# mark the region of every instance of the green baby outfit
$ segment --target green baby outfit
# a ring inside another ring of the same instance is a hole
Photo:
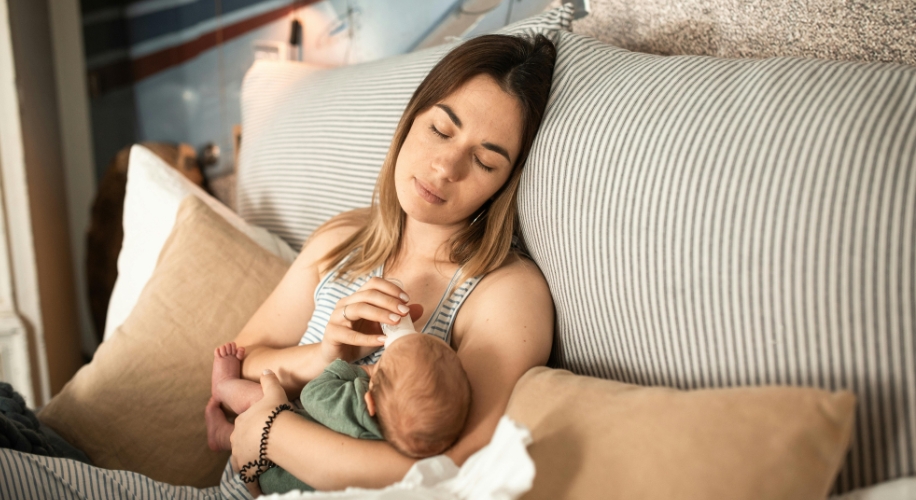
[[[332,430],[355,438],[381,440],[383,438],[376,421],[369,413],[363,396],[368,392],[369,375],[362,369],[339,359],[329,365],[322,374],[307,384],[301,392],[300,399],[304,410],[295,411],[304,417],[321,424]],[[312,487],[297,479],[291,474],[279,467],[274,467],[263,473],[258,480],[263,494],[282,493],[297,489],[304,491],[315,491]]]

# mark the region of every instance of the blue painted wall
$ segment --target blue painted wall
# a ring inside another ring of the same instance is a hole
[[[550,0],[492,0],[489,11],[481,15],[475,27],[457,23],[453,14],[463,1],[459,0],[122,0],[85,0],[81,3],[97,177],[101,177],[116,152],[131,143],[148,140],[189,143],[198,149],[213,141],[224,152],[222,161],[208,170],[210,177],[232,171],[232,127],[240,122],[239,94],[242,78],[256,57],[252,45],[257,41],[288,43],[293,18],[301,20],[305,30],[301,59],[325,65],[353,64],[406,52],[431,43],[427,36],[451,22],[465,36],[488,32],[544,10]]]

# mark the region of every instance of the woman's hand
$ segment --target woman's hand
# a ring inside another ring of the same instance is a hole
[[[257,462],[259,455],[260,440],[267,421],[274,409],[280,405],[289,402],[286,394],[275,374],[269,370],[265,370],[261,377],[261,386],[263,393],[263,398],[253,404],[236,418],[234,429],[230,437],[231,448],[233,456],[240,467],[250,462]],[[249,475],[254,472],[249,471]]]
[[[418,304],[407,306],[409,298],[400,287],[382,278],[372,277],[355,293],[339,301],[327,325],[321,345],[322,355],[326,362],[330,363],[339,358],[349,362],[360,359],[380,348],[384,344],[385,338],[379,323],[394,325],[406,314],[411,314],[412,320],[422,316],[423,307]]]

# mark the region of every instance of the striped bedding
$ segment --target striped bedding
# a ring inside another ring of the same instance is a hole
[[[853,390],[860,400],[850,455],[838,479],[835,493],[916,474],[916,177],[916,76],[912,67],[880,63],[864,64],[786,58],[747,60],[686,56],[663,57],[629,52],[562,30],[557,37],[559,56],[549,109],[524,174],[520,197],[523,238],[549,282],[557,307],[557,333],[552,364],[578,373],[642,384],[689,388],[782,384]],[[274,230],[296,246],[320,223],[339,211],[366,204],[400,110],[425,71],[440,56],[428,53],[428,62],[406,57],[398,68],[381,64],[314,76],[286,67],[264,65],[250,75],[244,91],[244,126],[258,135],[243,150],[239,184],[241,210],[246,219]]]
[[[219,486],[203,489],[186,486],[177,486],[155,481],[141,474],[129,471],[102,469],[75,460],[41,456],[4,449],[0,449],[0,499],[9,500],[154,500],[251,500],[251,496],[245,486],[227,463]]]
[[[916,473],[916,67],[793,59],[738,60],[691,56],[665,57],[628,52],[573,33],[561,33],[552,98],[520,187],[521,224],[526,245],[548,280],[558,311],[553,365],[580,373],[638,384],[693,388],[778,384],[850,389],[858,396],[858,408],[851,450],[835,489],[840,492]]]

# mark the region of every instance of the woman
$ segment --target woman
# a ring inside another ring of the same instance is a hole
[[[242,368],[245,379],[261,380],[264,397],[237,418],[232,436],[233,460],[241,465],[258,459],[262,432],[270,414],[335,359],[358,360],[381,347],[379,322],[393,324],[408,311],[418,324],[448,340],[458,353],[472,386],[472,400],[466,428],[456,444],[446,453],[458,466],[490,440],[516,381],[531,367],[546,364],[552,343],[553,307],[547,286],[538,269],[511,247],[517,226],[516,193],[523,166],[546,105],[555,57],[555,47],[541,35],[531,41],[505,36],[483,36],[464,43],[444,58],[417,89],[401,120],[379,177],[372,208],[341,214],[317,230],[278,286],[235,340],[248,350]],[[282,411],[271,426],[266,457],[319,490],[386,486],[401,479],[414,462],[383,442],[354,440]],[[220,487],[201,490],[159,483],[133,472],[100,469],[82,463],[0,449],[0,495],[57,498],[115,498],[134,495],[155,498],[245,498],[248,494],[236,474],[225,473]],[[401,297],[401,290],[379,276],[400,278],[408,295]],[[275,374],[261,376],[267,368]]]
[[[271,412],[338,357],[353,362],[383,345],[379,323],[395,324],[409,310],[417,325],[427,324],[432,316],[442,319],[439,333],[456,349],[472,386],[472,402],[467,425],[458,442],[446,453],[458,466],[490,440],[515,384],[528,369],[546,363],[552,343],[553,309],[547,285],[538,269],[511,247],[517,226],[516,195],[522,169],[546,105],[555,57],[555,47],[541,35],[531,42],[514,37],[492,35],[475,38],[452,51],[430,73],[412,97],[399,124],[378,181],[372,207],[340,215],[316,231],[277,288],[235,339],[247,352],[242,368],[244,378],[255,380],[267,369],[276,374],[261,377],[265,397],[237,418],[232,440],[234,457],[240,464],[258,460],[261,435]],[[266,457],[318,490],[383,487],[401,479],[414,461],[399,454],[385,442],[361,441],[343,436],[283,411],[271,425]],[[402,281],[408,297],[381,276]],[[337,287],[325,300],[320,295],[331,283]],[[436,307],[441,302],[454,304],[449,312]]]

